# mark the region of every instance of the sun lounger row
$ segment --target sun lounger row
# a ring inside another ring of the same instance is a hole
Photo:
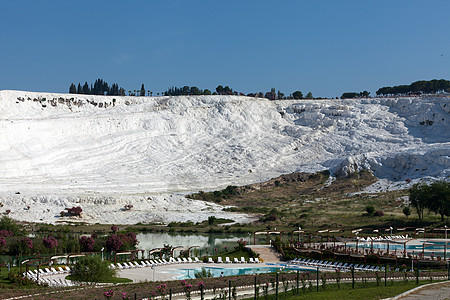
[[[28,272],[26,272],[22,274],[30,279],[37,279],[38,275],[38,271],[40,276],[54,275],[59,274],[68,273],[70,272],[70,268],[67,266],[64,267],[56,267],[56,269],[52,267],[48,268],[39,269],[39,271],[36,269],[27,271]]]
[[[389,240],[404,239],[409,239],[408,234],[404,235],[397,235],[387,236],[369,237],[366,238],[362,237],[357,237],[358,240],[362,242],[381,241]]]
[[[217,263],[260,263],[259,259],[257,258],[249,258],[249,261],[247,262],[244,257],[241,257],[240,261],[238,258],[234,258],[231,261],[229,257],[225,257],[225,261],[224,262],[222,257],[218,257],[217,259]],[[208,262],[210,263],[214,263],[213,259],[211,258],[209,258]]]
[[[310,266],[315,267],[329,268],[333,269],[350,270],[353,268],[358,271],[384,271],[385,267],[374,266],[370,265],[358,264],[349,263],[335,262],[316,260],[308,259],[295,259],[291,261],[289,261],[289,263],[294,264]]]
[[[132,262],[118,263],[115,264],[111,263],[110,267],[114,269],[126,269],[133,268],[148,267],[180,263],[199,263],[203,262],[196,257],[192,258],[170,258],[169,260],[163,259],[158,259],[141,261],[140,263],[136,262]],[[222,257],[218,257],[217,262],[218,263],[258,263],[262,262],[257,258],[251,258],[247,262],[243,256],[241,259],[233,258],[233,260],[226,256],[224,261]],[[210,256],[207,262],[210,263],[216,263]]]
[[[136,262],[125,262],[113,264],[112,262],[109,266],[114,269],[124,269],[135,268],[148,267],[165,265],[169,264],[184,263],[200,263],[201,261],[196,257],[193,259],[189,257],[190,258],[170,258],[169,260],[163,259],[146,260],[139,263],[135,261]]]

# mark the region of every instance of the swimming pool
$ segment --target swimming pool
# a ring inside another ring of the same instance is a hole
[[[247,275],[269,273],[278,272],[284,270],[300,270],[306,271],[309,269],[293,268],[286,268],[283,266],[259,267],[239,267],[233,268],[211,267],[209,266],[204,268],[207,272],[210,271],[213,277],[228,276],[243,275]],[[195,273],[201,271],[201,268],[194,269],[180,269],[176,271],[181,275],[176,279],[191,279],[195,278]]]
[[[416,239],[409,241],[406,245],[406,252],[412,254],[416,255],[423,252],[426,257],[428,257],[432,254],[436,256],[444,256],[444,246],[446,243],[446,241],[439,240],[425,239]],[[387,242],[375,242],[372,244],[369,242],[358,242],[358,248],[363,249],[368,249],[372,248],[375,250],[383,250],[385,251],[389,248],[390,253],[394,252],[398,252],[402,253],[405,249],[405,246],[402,244],[398,244],[390,243],[388,248]],[[356,243],[348,243],[346,247],[356,248]],[[423,247],[423,243],[427,243],[425,247]],[[449,253],[449,249],[446,252],[447,256]]]

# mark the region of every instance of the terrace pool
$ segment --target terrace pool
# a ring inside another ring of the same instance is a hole
[[[418,254],[424,252],[425,257],[429,257],[432,253],[436,256],[444,256],[444,246],[447,242],[442,240],[422,239],[413,239],[406,244],[406,252],[413,254]],[[373,249],[388,250],[387,242],[374,242],[371,246],[371,242],[358,242],[358,248],[363,249],[369,249],[373,246]],[[389,253],[398,252],[404,252],[405,248],[403,244],[399,244],[389,243]],[[346,247],[356,248],[356,243],[348,243]],[[448,254],[450,250],[446,250],[446,254]],[[425,242],[425,247],[422,246]]]

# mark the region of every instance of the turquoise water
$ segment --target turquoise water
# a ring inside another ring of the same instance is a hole
[[[429,257],[432,252],[436,256],[444,257],[444,246],[445,242],[441,241],[436,241],[428,240],[424,250],[425,256]],[[406,244],[406,252],[411,253],[417,254],[422,253],[423,248],[422,244]],[[391,253],[395,251],[399,253],[403,252],[405,248],[403,244],[393,244],[389,243],[389,249]],[[387,250],[387,244],[383,242],[381,243],[373,243],[373,249]],[[359,243],[357,248],[364,249],[371,249],[370,241],[365,243]],[[356,248],[356,244],[347,244],[347,248],[348,247]],[[450,253],[450,248],[447,252],[447,257]]]
[[[234,268],[209,267],[205,267],[206,271],[210,271],[214,278],[215,277],[225,276],[246,275],[258,274],[278,272],[282,270],[287,270],[282,267],[268,267]],[[201,269],[181,269],[177,272],[180,273],[180,277],[177,279],[191,279],[195,278],[195,273],[201,271]],[[302,270],[297,268],[294,270]]]

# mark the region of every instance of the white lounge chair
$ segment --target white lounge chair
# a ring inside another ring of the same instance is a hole
[[[217,259],[217,263],[223,263],[222,257],[218,257]]]
[[[254,257],[255,263],[261,263],[261,260],[260,262],[257,256],[255,259]]]
[[[247,263],[247,262],[244,257],[241,257],[241,258],[240,262],[243,263]]]
[[[70,272],[71,270],[69,266],[65,266],[64,268],[65,268],[67,272]]]
[[[179,258],[176,259],[178,263],[182,263],[184,262],[180,259],[182,258],[177,257]]]
[[[213,259],[210,257],[208,259],[208,263],[214,263]]]
[[[226,257],[225,260],[226,263],[231,263],[232,262],[229,257]]]
[[[188,257],[187,259],[189,263],[193,263],[194,262],[191,257]]]
[[[195,263],[200,263],[201,261],[197,258],[199,257],[195,257],[194,260]]]
[[[240,261],[235,257],[234,259],[233,257],[233,262],[236,263],[240,263]]]
[[[249,263],[255,263],[255,262],[251,256],[249,259]]]
[[[48,268],[46,268],[44,269],[48,276],[49,275],[53,275],[54,273]]]
[[[61,278],[59,278],[59,283],[58,281],[59,286],[66,286],[65,279]]]

